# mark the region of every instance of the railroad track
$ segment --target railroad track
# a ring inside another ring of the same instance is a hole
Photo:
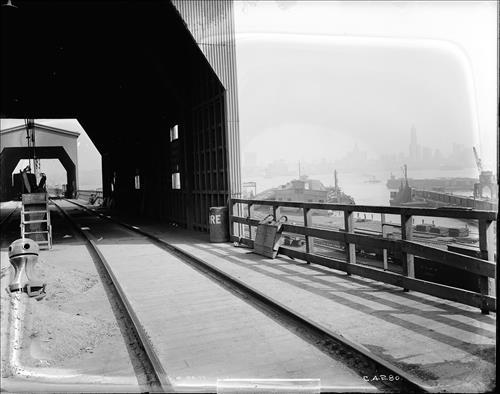
[[[242,281],[228,275],[198,258],[177,248],[155,236],[131,225],[103,214],[71,200],[66,200],[89,214],[111,222],[143,236],[162,249],[174,255],[197,270],[209,277],[223,287],[272,318],[280,324],[288,328],[293,327],[293,332],[318,348],[323,352],[336,359],[358,372],[360,376],[399,376],[397,381],[380,381],[370,382],[379,390],[385,392],[426,392],[426,389],[417,383],[405,372],[389,364],[360,346],[349,342],[340,336],[296,313],[284,305],[271,300],[259,291],[249,286]],[[132,309],[126,300],[126,296],[117,281],[95,243],[83,234],[106,267],[107,271],[114,282],[135,326],[139,337],[143,337],[144,347],[158,378],[158,381],[163,390],[168,391],[169,385],[167,377],[146,336]],[[72,224],[84,233],[74,222]],[[68,220],[72,219],[64,212]]]
[[[162,365],[156,355],[145,331],[127,299],[124,292],[109,266],[109,265],[95,243],[56,202],[52,200],[53,204],[62,215],[71,225],[76,231],[87,243],[93,255],[94,260],[99,264],[98,271],[104,278],[101,277],[103,285],[110,284],[108,288],[114,296],[114,301],[116,301],[119,309],[124,320],[124,324],[127,328],[126,339],[130,346],[132,345],[135,355],[143,369],[143,372],[146,378],[141,384],[147,387],[147,392],[168,392],[173,390]]]

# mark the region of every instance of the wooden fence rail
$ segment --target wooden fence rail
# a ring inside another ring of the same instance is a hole
[[[231,239],[253,247],[252,228],[258,225],[259,220],[251,217],[251,208],[257,204],[271,207],[275,217],[279,217],[281,208],[299,208],[303,210],[304,225],[285,223],[282,231],[301,235],[305,237],[305,251],[282,247],[278,253],[345,272],[349,275],[357,275],[401,287],[406,291],[413,290],[480,308],[483,314],[496,310],[496,297],[492,295],[491,282],[496,278],[494,226],[497,216],[497,212],[454,208],[419,208],[352,205],[255,200],[235,198],[230,200],[229,211]],[[480,258],[441,249],[416,242],[413,238],[412,220],[414,216],[439,217],[473,220],[478,220]],[[415,278],[415,256],[437,262],[478,276],[479,293]],[[354,233],[354,212],[382,213],[382,224],[385,220],[385,215],[396,215],[400,216],[401,239],[391,239],[373,235]],[[312,210],[321,210],[342,211],[344,215],[344,230],[338,230],[313,227]],[[336,241],[344,244],[346,253],[345,260],[314,254],[313,237],[329,241]],[[382,249],[384,253],[384,269],[374,268],[356,263],[356,247]],[[387,252],[402,256],[402,274],[387,271]],[[248,226],[249,239],[245,237],[236,224]],[[242,205],[249,212],[247,217],[238,216],[236,212],[243,212]]]

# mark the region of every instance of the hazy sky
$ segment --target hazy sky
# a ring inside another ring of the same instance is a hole
[[[259,162],[263,164],[281,158],[293,161],[335,157],[350,151],[355,143],[375,156],[389,150],[408,152],[410,127],[415,124],[420,144],[448,152],[453,141],[469,146],[476,143],[486,167],[496,167],[497,67],[497,2],[465,1],[424,2],[310,1],[238,1],[234,2],[237,39],[237,63],[242,157],[248,152],[257,152]],[[79,139],[79,162],[81,171],[98,168],[99,156],[88,137],[84,133]],[[41,124],[84,132],[76,120],[38,120]],[[23,122],[3,119],[0,127],[6,128]]]
[[[423,145],[449,152],[454,141],[471,148],[476,144],[487,167],[494,167],[496,154],[497,20],[496,2],[419,2],[415,1],[403,2],[336,2],[330,1],[312,2],[238,1],[236,5],[237,56],[242,152],[258,152],[258,161],[263,164],[281,157],[291,161],[299,159],[311,160],[321,157],[334,159],[357,144],[375,155],[393,150],[407,153],[411,126],[416,126],[419,142]]]

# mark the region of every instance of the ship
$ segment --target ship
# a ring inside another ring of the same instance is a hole
[[[498,189],[493,181],[493,175],[491,171],[482,171],[480,178],[480,182],[476,182],[474,186],[474,194],[471,196],[454,195],[453,193],[436,190],[422,190],[411,186],[407,177],[407,166],[404,164],[404,178],[401,182],[397,191],[390,191],[390,206],[420,207],[444,208],[465,209],[474,209],[498,211],[498,205],[496,201],[498,198]],[[483,195],[484,189],[489,190],[491,196],[488,198]]]
[[[424,198],[420,198],[413,193],[413,189],[410,185],[410,180],[407,176],[407,167],[406,163],[403,167],[404,178],[400,178],[400,180],[397,191],[390,191],[390,206],[396,206],[419,207],[430,207],[433,205]],[[388,182],[396,178],[391,174],[391,178]]]
[[[439,178],[417,179],[407,178],[409,187],[412,187],[417,189],[439,191],[445,192],[460,191],[468,191],[473,192],[475,183],[477,182],[477,179],[464,177],[443,177]],[[402,184],[404,185],[406,181],[403,177],[396,178],[392,173],[386,183],[387,188],[392,190],[399,189]]]
[[[292,202],[330,203],[335,204],[346,204],[353,205],[355,202],[353,197],[344,193],[338,183],[337,171],[334,171],[334,178],[335,182],[333,187],[327,187],[320,181],[315,179],[311,179],[306,175],[299,175],[299,179],[294,179],[281,186],[263,191],[255,196],[255,200],[270,200]]]

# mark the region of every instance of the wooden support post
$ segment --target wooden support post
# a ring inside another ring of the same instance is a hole
[[[233,216],[242,217],[244,212],[243,213],[242,203],[235,203],[231,198],[229,201],[229,210],[231,215]],[[236,237],[240,238],[244,237],[244,233],[243,230],[244,226],[240,223],[233,222],[230,226],[230,232],[233,232],[229,235],[238,236]]]
[[[385,238],[387,237],[387,233],[385,223],[386,225],[386,216],[385,214],[381,214],[381,227],[382,237]],[[388,270],[388,256],[387,249],[383,249],[383,266],[384,270]]]
[[[344,210],[344,223],[345,233],[354,233],[354,215],[352,211]],[[346,255],[346,259],[347,263],[352,264],[356,264],[356,255],[355,244],[351,243],[345,243]],[[347,275],[351,275],[350,271],[351,270],[347,269]]]
[[[230,236],[235,236],[236,234],[235,227],[236,229],[236,223],[232,222],[231,219],[234,215],[235,217],[235,204],[232,199],[228,199],[228,204],[229,222],[229,226]]]
[[[494,261],[495,244],[494,225],[492,221],[488,220],[479,220],[479,245],[481,258],[490,261]],[[485,276],[479,276],[479,290],[482,295],[490,295],[492,292],[493,278],[489,278]],[[481,312],[484,314],[489,314],[489,310],[486,305],[485,300],[482,301]]]
[[[412,221],[412,216],[403,214],[401,216],[401,240],[411,240],[413,232]],[[414,260],[414,256],[403,251],[402,256],[403,275],[411,278],[415,278]],[[404,287],[404,291],[407,292],[410,290]]]
[[[251,208],[253,204],[254,203],[248,203],[247,206],[248,213],[247,218],[251,218]],[[249,223],[248,227],[249,239],[253,239],[252,234],[252,227]]]
[[[304,227],[308,227],[312,226],[312,213],[311,209],[303,207],[304,221]],[[305,240],[306,252],[307,254],[312,253],[310,254],[314,253],[314,239],[308,235],[305,235]],[[309,261],[307,261],[307,264],[309,264]]]

